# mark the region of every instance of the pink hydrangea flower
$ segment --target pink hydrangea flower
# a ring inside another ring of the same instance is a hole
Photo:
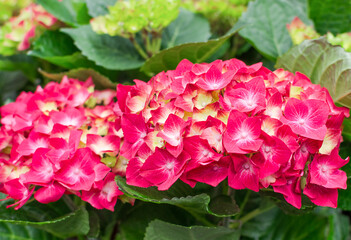
[[[311,83],[307,77],[300,73],[295,74],[279,69],[273,72],[267,69],[260,63],[249,66],[236,58],[226,61],[217,60],[211,63],[194,64],[184,59],[175,70],[159,73],[148,82],[135,81],[135,86],[118,85],[116,92],[106,91],[93,91],[92,79],[82,82],[65,77],[60,83],[50,83],[44,88],[38,87],[35,93],[22,93],[15,102],[1,107],[0,150],[0,181],[3,186],[0,190],[16,201],[13,206],[20,207],[33,195],[38,202],[47,203],[58,200],[66,193],[75,194],[96,208],[113,210],[120,193],[114,180],[115,175],[125,176],[127,184],[143,187],[155,186],[161,191],[169,189],[176,181],[182,181],[193,187],[199,182],[215,186],[225,180],[233,189],[249,189],[256,192],[268,187],[284,197],[286,201],[297,208],[301,208],[301,194],[307,195],[315,205],[336,207],[338,189],[346,189],[346,173],[339,169],[349,161],[340,158],[338,154],[341,138],[342,120],[349,116],[348,109],[335,106],[327,90]],[[117,93],[117,102],[113,102],[113,96]],[[15,188],[21,189],[17,194]]]

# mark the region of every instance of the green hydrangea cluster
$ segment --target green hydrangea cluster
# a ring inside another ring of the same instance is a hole
[[[148,32],[160,32],[174,20],[175,20],[179,13],[180,0],[131,0],[127,1],[119,1],[113,6],[109,7],[109,14],[95,18],[90,22],[94,31],[100,34],[108,34],[112,36],[120,36],[130,38],[134,36],[138,31],[145,30]]]
[[[13,16],[18,14],[20,10],[21,9],[29,5],[32,1],[30,0],[0,0],[0,22],[1,24],[5,22]]]
[[[332,44],[333,45],[339,45],[345,49],[346,51],[351,52],[351,32],[344,33],[340,34],[338,34],[335,36],[331,33],[330,32],[326,34],[328,42]]]
[[[211,26],[214,32],[220,33],[226,31],[234,25],[244,11],[246,11],[247,5],[250,0],[182,0],[182,7],[183,7],[193,12],[199,13],[205,16],[211,22]]]
[[[314,28],[313,26],[309,26],[305,24],[297,17],[295,17],[293,21],[289,24],[287,24],[287,28],[291,38],[294,45],[297,45],[303,42],[304,40],[315,39],[321,36]],[[332,33],[328,32],[326,35],[327,40],[330,44],[334,45],[338,45],[344,48],[345,50],[346,51],[351,52],[351,32],[343,33],[338,34],[334,36]]]

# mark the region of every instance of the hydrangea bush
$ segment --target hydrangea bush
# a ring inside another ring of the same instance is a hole
[[[1,108],[1,138],[2,159],[1,174],[2,192],[15,200],[16,210],[32,197],[43,204],[56,201],[66,193],[75,194],[99,209],[106,208],[113,211],[120,192],[114,180],[116,174],[125,176],[128,184],[143,187],[157,186],[158,190],[167,190],[179,179],[193,187],[200,181],[215,187],[226,178],[232,189],[249,189],[257,192],[261,188],[273,187],[274,192],[281,193],[287,202],[297,208],[301,208],[301,193],[309,197],[312,202],[321,206],[337,207],[337,189],[346,189],[346,173],[338,169],[348,163],[338,155],[341,138],[341,125],[345,116],[349,116],[348,109],[335,106],[327,90],[311,83],[305,75],[299,73],[295,75],[281,69],[272,72],[258,64],[247,66],[237,59],[194,64],[184,59],[176,69],[158,74],[146,83],[136,79],[134,86],[117,85],[117,95],[113,90],[95,91],[91,81],[82,82],[64,77],[60,84],[51,82],[43,89],[39,87],[34,93],[22,93],[14,103],[7,104]],[[113,103],[114,96],[118,102]]]
[[[168,239],[281,239],[349,239],[349,213],[351,196],[349,191],[351,126],[349,119],[350,97],[350,56],[347,37],[351,29],[350,20],[351,4],[342,0],[327,0],[321,4],[316,0],[197,1],[173,0],[167,1],[145,0],[138,1],[104,0],[39,0],[35,1],[0,2],[1,39],[0,68],[0,238],[27,239]]]

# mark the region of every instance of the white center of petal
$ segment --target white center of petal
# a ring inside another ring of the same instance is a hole
[[[256,105],[254,101],[252,100],[254,99],[249,99],[246,101],[246,105],[249,107],[254,107]]]
[[[81,170],[79,168],[75,168],[73,171],[73,174],[76,175],[80,175],[81,174]]]
[[[322,173],[326,173],[329,169],[328,166],[324,165],[320,166],[320,169]]]
[[[291,185],[293,182],[290,178],[287,182],[288,185]]]
[[[208,157],[210,153],[207,149],[204,149],[202,152],[202,154],[204,157]]]
[[[248,136],[249,135],[248,132],[242,132],[240,136],[242,140],[243,139],[246,139]]]
[[[301,148],[301,152],[304,153],[308,152],[307,151],[307,148],[304,144]]]
[[[298,122],[299,126],[300,124],[301,126],[305,124],[305,119],[299,119]]]
[[[140,135],[140,139],[144,139],[147,135],[145,132],[141,132]]]
[[[211,84],[211,88],[214,89],[218,88],[219,86],[220,85],[216,82],[214,82]]]
[[[244,169],[247,170],[251,167],[250,166],[249,163],[244,163],[243,166]]]
[[[271,151],[271,147],[266,145],[262,147],[264,148],[263,149],[265,153],[270,153]]]
[[[174,162],[169,162],[165,164],[165,169],[169,170],[170,171],[174,169]]]

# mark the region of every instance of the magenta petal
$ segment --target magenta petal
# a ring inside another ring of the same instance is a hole
[[[290,178],[287,180],[287,184],[280,186],[273,186],[274,192],[280,193],[284,195],[284,199],[289,203],[295,207],[299,209],[301,208],[301,193],[295,191],[296,185],[299,184],[299,181],[297,181],[297,178]]]
[[[314,204],[321,206],[336,208],[337,207],[338,191],[337,189],[324,188],[324,187],[309,183],[310,184],[307,184],[303,191],[304,194],[307,195]]]
[[[122,117],[121,122],[122,128],[124,135],[125,140],[126,140],[131,143],[133,143],[141,139],[144,139],[147,135],[147,129],[144,118],[140,115],[134,114],[124,114]]]
[[[156,148],[155,153],[148,158],[143,165],[140,170],[140,175],[148,181],[152,183],[157,186],[159,190],[167,190],[180,176],[184,170],[185,163],[190,159],[190,156],[183,153],[177,158],[176,158],[167,151],[168,150]]]
[[[263,140],[259,138],[261,131],[261,122],[258,118],[248,117],[246,115],[235,110],[233,110],[230,114],[228,121],[227,127],[227,131],[225,133],[223,138],[223,142],[224,146],[229,153],[236,153],[243,154],[252,152],[256,151],[262,146]]]
[[[63,195],[65,191],[65,188],[59,184],[55,182],[47,186],[43,187],[39,189],[35,192],[34,197],[38,202],[45,204],[47,204],[51,202],[54,202],[60,199]]]
[[[95,156],[94,156],[89,148],[81,148],[76,151],[74,156],[70,159],[61,162],[61,168],[55,175],[55,179],[60,183],[70,189],[76,191],[83,190],[88,191],[92,186],[95,180],[95,174],[94,167],[100,160]]]
[[[310,100],[302,101],[297,99],[291,98],[286,104],[284,113],[285,117],[282,117],[281,121],[286,124],[290,126],[295,133],[308,138],[319,140],[323,140],[325,136],[327,129],[325,125],[329,114],[329,109],[325,102],[318,100],[308,99]]]
[[[206,165],[212,162],[217,161],[222,157],[222,154],[219,154],[214,151],[210,146],[206,140],[202,139],[198,136],[195,136],[191,137],[185,138],[184,143],[184,149],[191,157],[191,161],[187,167],[187,168],[191,168],[196,166],[199,165]]]
[[[143,164],[138,158],[132,158],[129,162],[126,171],[126,180],[127,184],[136,186],[141,187],[147,188],[147,187],[151,186],[151,183],[145,179],[140,175],[140,170]]]
[[[172,114],[170,114],[166,121],[164,125],[164,129],[160,132],[159,132],[157,136],[162,138],[169,144],[174,147],[180,145],[182,140],[182,136],[186,127],[188,124],[188,122],[186,122],[181,118],[176,115]]]
[[[202,165],[187,172],[186,173],[186,179],[196,182],[202,182],[210,185],[215,187],[216,186],[225,179],[228,175],[228,171],[229,163],[231,159],[229,156],[225,156],[227,157],[222,157],[219,161],[210,163],[211,164],[206,165]]]
[[[205,77],[196,82],[196,86],[197,85],[201,88],[207,91],[216,90],[221,89],[227,86],[231,81],[235,73],[235,72],[230,71],[224,74],[222,74],[220,70],[214,65],[213,64],[207,72],[206,71]]]
[[[259,187],[258,168],[252,164],[251,160],[248,158],[244,156],[240,155],[234,155],[236,156],[232,156],[232,160],[230,166],[228,174],[228,182],[229,186],[235,189],[243,189],[247,188],[254,191],[258,192],[259,191]]]
[[[347,163],[347,160],[342,160],[335,149],[331,155],[316,155],[315,157],[309,166],[310,183],[328,188],[337,188],[346,189],[347,187],[346,180],[347,182],[347,177],[345,172],[338,169],[343,165]],[[339,160],[342,164],[336,164]]]

